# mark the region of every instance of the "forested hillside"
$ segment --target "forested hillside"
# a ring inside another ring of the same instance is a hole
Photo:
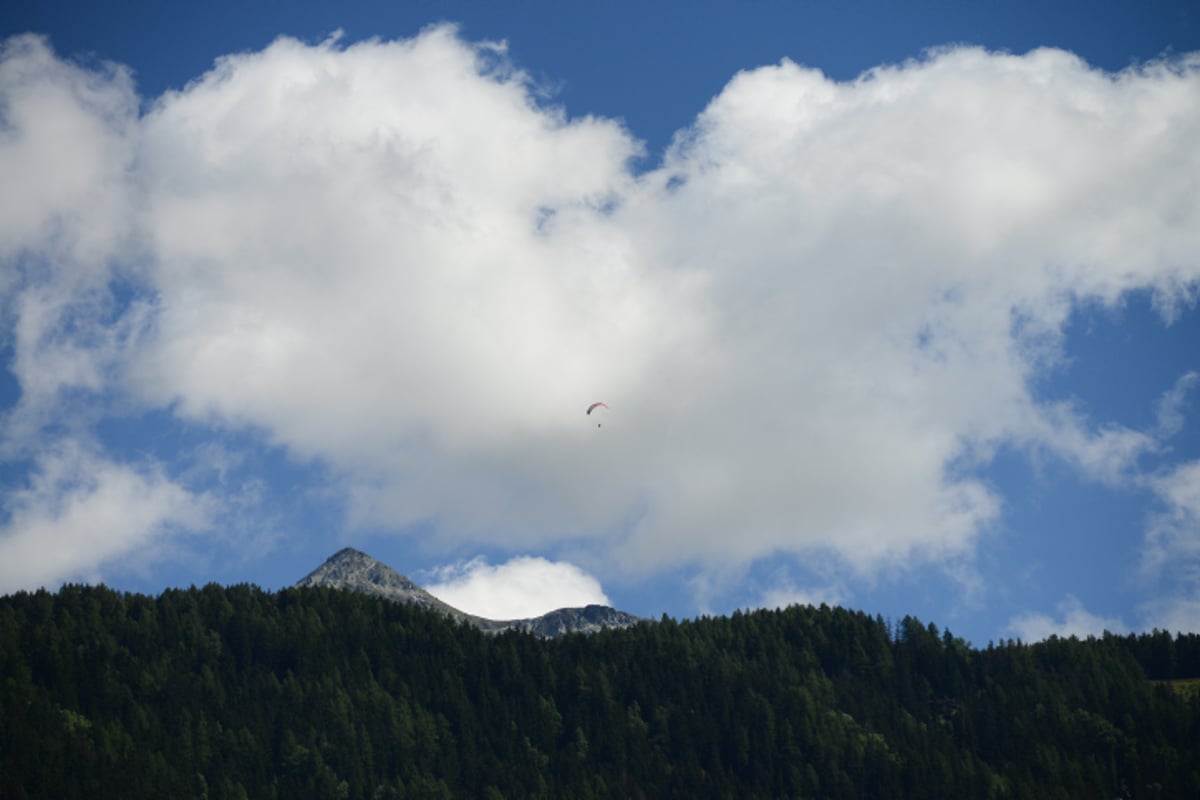
[[[970,648],[947,632],[908,618],[895,624],[843,609],[801,607],[679,622],[668,619],[620,630],[546,640],[519,633],[490,636],[427,611],[345,591],[297,588],[273,593],[248,586],[208,586],[147,597],[82,586],[0,597],[0,798],[599,797],[802,797],[959,798],[1200,797],[1200,698],[1163,681],[1200,676],[1200,636],[1147,635]]]

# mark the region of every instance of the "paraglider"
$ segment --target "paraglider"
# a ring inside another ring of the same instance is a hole
[[[593,411],[599,407],[607,409],[609,408],[606,403],[597,401],[589,405],[586,412],[588,416],[591,416]],[[601,427],[601,423],[597,422],[597,428]]]

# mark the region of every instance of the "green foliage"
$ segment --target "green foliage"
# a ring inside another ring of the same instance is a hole
[[[492,637],[424,610],[327,588],[265,592],[253,586],[208,586],[148,597],[83,586],[0,597],[0,798],[144,797],[270,798],[533,797],[1200,797],[1200,697],[1172,689],[1200,676],[1200,636],[1149,635],[993,645],[982,651],[910,616],[895,624],[843,609],[800,607],[678,622],[668,618],[626,629],[545,641],[514,632]]]

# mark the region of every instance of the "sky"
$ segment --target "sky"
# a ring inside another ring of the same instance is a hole
[[[335,4],[30,2],[0,14],[0,594],[85,581],[144,594],[211,582],[285,588],[346,545],[373,555],[464,611],[506,619],[599,601],[641,616],[686,618],[799,603],[832,603],[898,620],[910,614],[975,643],[1144,630],[1200,631],[1200,19],[1192,3],[482,2]]]

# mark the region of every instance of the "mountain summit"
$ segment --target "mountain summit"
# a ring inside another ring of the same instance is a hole
[[[466,618],[470,616],[441,601],[405,576],[372,557],[353,548],[347,547],[334,554],[319,567],[296,583],[297,587],[327,587],[351,590],[380,597],[397,602],[412,604],[431,610],[435,610],[456,618]]]
[[[466,622],[488,633],[498,633],[508,630],[520,630],[546,639],[575,632],[590,633],[606,628],[623,628],[642,622],[642,618],[606,606],[592,605],[581,608],[562,608],[538,617],[514,620],[493,620],[469,614],[446,604],[405,576],[361,551],[348,547],[337,552],[319,567],[296,583],[296,587],[326,587],[350,590],[383,598],[391,601],[410,604],[441,613],[456,620]]]

